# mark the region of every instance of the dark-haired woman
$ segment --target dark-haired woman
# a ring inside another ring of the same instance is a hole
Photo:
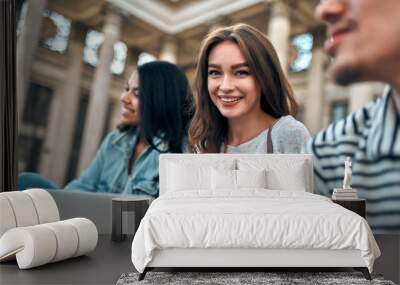
[[[142,65],[132,74],[120,99],[122,107],[121,114],[121,122],[118,129],[107,135],[90,166],[84,171],[80,178],[69,183],[65,188],[96,192],[106,192],[138,195],[142,194],[158,196],[158,182],[159,178],[158,167],[159,154],[163,152],[182,153],[186,147],[186,140],[187,126],[190,119],[190,110],[192,97],[186,76],[178,67],[168,62],[157,61]],[[22,190],[29,187],[41,187],[38,182],[45,184],[46,180],[37,179],[36,185],[29,185],[29,179],[36,178],[34,174],[22,174],[19,178],[19,189]]]
[[[207,153],[225,152],[230,153],[299,153],[310,136],[304,125],[293,117],[296,113],[297,107],[292,90],[279,62],[276,52],[271,44],[263,34],[251,26],[243,24],[217,29],[209,34],[202,43],[196,72],[195,101],[195,113],[189,128],[189,149],[194,152]]]

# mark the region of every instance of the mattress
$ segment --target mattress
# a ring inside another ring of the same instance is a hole
[[[344,250],[359,250],[366,266],[371,272],[375,259],[381,254],[367,222],[360,216],[334,203],[328,198],[307,192],[260,189],[243,189],[239,191],[215,193],[199,195],[198,191],[171,192],[165,194],[154,201],[142,221],[132,243],[132,261],[136,269],[140,272],[153,260],[155,250],[179,248],[180,249],[241,249],[321,249]]]

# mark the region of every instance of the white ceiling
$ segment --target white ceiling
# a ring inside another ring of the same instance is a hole
[[[154,26],[164,32],[172,35],[208,22],[210,22],[217,18],[225,16],[256,4],[269,2],[269,0],[207,0],[195,2],[191,4],[185,5],[179,10],[173,9],[154,0],[108,0],[106,1],[120,8],[124,13],[131,14]]]

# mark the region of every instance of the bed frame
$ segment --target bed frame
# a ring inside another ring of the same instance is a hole
[[[168,249],[157,249],[154,253],[153,259],[139,276],[139,280],[143,280],[147,272],[159,268],[183,268],[188,269],[201,268],[207,271],[213,271],[220,268],[231,269],[228,271],[252,271],[260,269],[283,268],[287,271],[294,268],[309,268],[310,270],[318,268],[352,268],[363,273],[364,277],[368,280],[372,279],[359,250],[340,250],[318,249],[289,249],[219,248],[197,249],[199,248],[170,248]],[[166,160],[182,159],[182,154],[162,154],[160,157],[160,195],[166,192]],[[313,173],[312,156],[304,154],[287,154],[293,159],[306,161],[308,170],[309,192],[313,192]],[[196,155],[196,159],[206,159],[221,158],[221,154],[184,154],[185,158],[189,158]],[[233,159],[254,157],[257,158],[265,157],[265,155],[249,154],[224,155]],[[271,154],[271,161],[275,155]]]
[[[143,280],[147,272],[157,268],[202,268],[208,271],[219,268],[225,268],[234,269],[234,271],[244,271],[258,269],[284,268],[290,271],[290,268],[338,268],[349,267],[362,272],[367,281],[372,279],[359,250],[333,250],[311,249],[239,249],[235,248],[219,249],[213,249],[172,248],[170,249],[156,250],[152,260],[145,269],[139,276],[139,280]]]

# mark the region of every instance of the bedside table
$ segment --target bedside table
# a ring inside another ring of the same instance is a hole
[[[139,226],[141,220],[144,216],[150,204],[154,198],[145,196],[123,196],[125,197],[113,198],[112,201],[112,240],[117,242],[126,240],[127,235],[134,235]],[[133,231],[129,231],[130,226],[134,226]],[[125,233],[128,231],[130,233]]]
[[[364,199],[360,199],[344,200],[340,200],[332,199],[333,202],[340,205],[345,208],[358,214],[365,219],[366,217],[366,200]]]

